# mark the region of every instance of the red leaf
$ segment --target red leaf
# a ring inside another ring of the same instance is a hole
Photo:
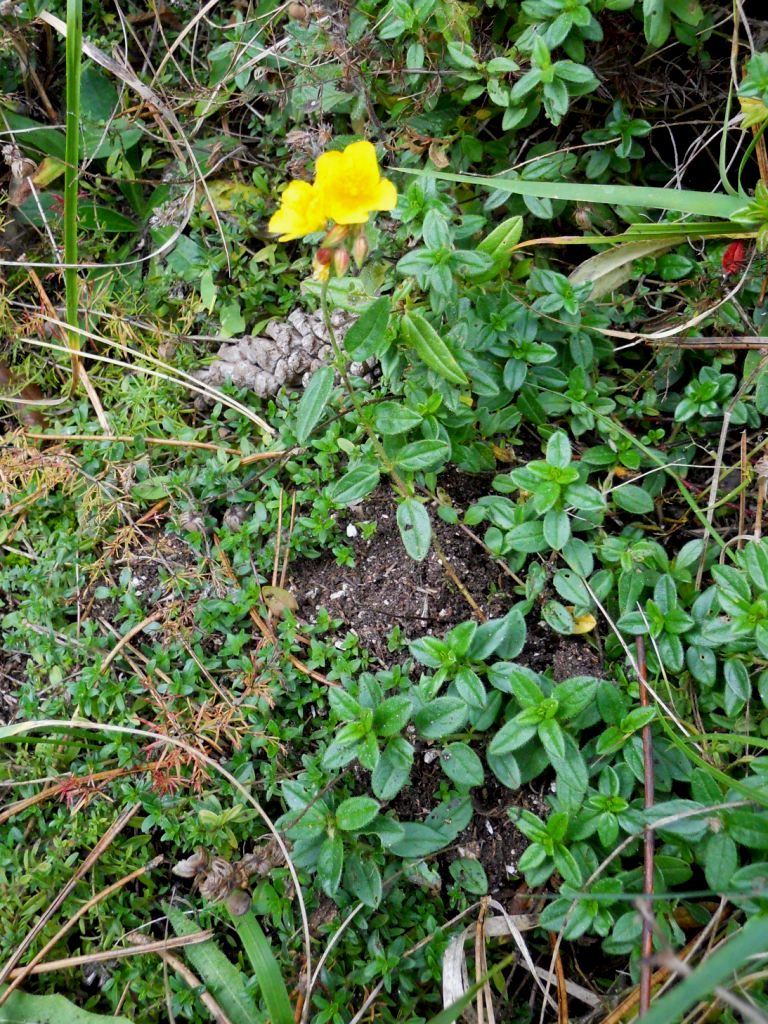
[[[724,252],[721,263],[722,269],[726,276],[731,276],[740,272],[743,268],[746,256],[746,250],[744,244],[740,241],[735,241],[730,243]]]

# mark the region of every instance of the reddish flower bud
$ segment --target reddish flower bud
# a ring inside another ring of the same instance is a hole
[[[333,260],[334,256],[334,251],[326,247],[319,248],[315,255],[314,259],[317,264],[325,266],[329,266]]]
[[[337,224],[325,235],[322,244],[327,247],[334,248],[341,244],[347,237],[349,233],[349,226]]]
[[[352,256],[358,269],[361,268],[369,252],[369,245],[367,239],[363,234],[359,234],[354,241],[352,249]]]
[[[340,248],[336,250],[335,249],[333,263],[335,272],[340,277],[344,276],[348,269],[350,264],[350,256],[348,251],[344,248]]]

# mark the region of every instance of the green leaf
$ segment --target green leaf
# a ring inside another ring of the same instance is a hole
[[[294,1016],[285,982],[269,942],[252,911],[248,910],[247,914],[231,917],[253,969],[255,979],[260,989],[266,1005],[271,1024],[293,1024]]]
[[[344,874],[344,887],[350,892],[361,902],[374,909],[378,907],[381,901],[382,893],[382,879],[377,865],[368,859],[364,859],[356,853],[352,853],[347,859]]]
[[[331,898],[335,896],[341,880],[341,875],[344,862],[344,852],[343,841],[340,835],[336,834],[325,838],[320,848],[317,864],[317,875],[324,892]]]
[[[450,455],[450,447],[446,441],[435,439],[425,439],[406,444],[396,455],[395,460],[398,467],[409,472],[433,470],[440,468]]]
[[[535,724],[523,725],[515,718],[505,724],[495,735],[488,748],[488,752],[495,756],[500,756],[520,748],[538,731]]]
[[[335,374],[334,367],[326,366],[318,369],[312,376],[307,384],[298,406],[296,434],[299,444],[304,445],[312,433],[333,393]]]
[[[374,711],[373,724],[374,730],[379,736],[390,737],[400,733],[407,723],[412,710],[413,703],[410,697],[403,695],[398,695],[385,699]]]
[[[546,449],[546,461],[551,465],[560,468],[565,468],[569,466],[571,462],[572,454],[571,444],[567,435],[564,431],[555,431],[550,437]]]
[[[618,507],[632,514],[647,514],[653,511],[654,505],[654,500],[646,491],[636,485],[630,484],[624,484],[614,489],[611,493],[613,503]]]
[[[564,735],[562,730],[558,723],[553,719],[546,719],[538,724],[538,734],[540,741],[551,758],[564,758],[566,752]]]
[[[562,635],[571,635],[574,630],[574,621],[573,617],[566,607],[557,601],[551,600],[546,603],[542,609],[542,618],[553,630]]]
[[[344,339],[344,348],[354,360],[362,362],[375,355],[381,355],[389,320],[390,301],[388,297],[381,297],[371,304],[347,330]]]
[[[440,760],[440,764],[445,774],[458,785],[472,787],[482,785],[485,777],[481,760],[467,743],[451,743],[445,747]]]
[[[219,311],[222,337],[229,338],[238,335],[244,332],[246,324],[242,314],[239,302],[234,300],[221,306]]]
[[[571,528],[570,519],[566,512],[556,509],[550,509],[544,516],[542,527],[544,540],[553,550],[560,551],[571,538]]]
[[[589,593],[581,577],[569,569],[561,569],[556,572],[553,581],[555,588],[560,596],[570,604],[580,607],[590,607],[592,603]]]
[[[356,831],[362,828],[375,818],[379,811],[380,806],[378,802],[369,797],[359,796],[346,799],[339,805],[336,811],[336,824],[342,831]]]
[[[448,868],[452,878],[465,890],[476,895],[485,895],[488,891],[488,881],[485,870],[478,860],[464,857],[455,859]]]
[[[123,1016],[117,1017],[111,1015],[92,1013],[78,1007],[62,995],[32,995],[16,989],[0,1008],[0,1024],[49,1024],[54,1021],[58,1024],[130,1024],[129,1019]],[[0,991],[4,991],[8,986],[1,986]],[[193,927],[192,931],[198,930]]]
[[[414,725],[421,736],[427,739],[438,739],[461,730],[466,723],[468,711],[465,701],[452,697],[437,697],[414,715]]]
[[[395,856],[403,858],[421,858],[436,852],[450,843],[451,839],[444,836],[439,830],[424,823],[416,822],[403,822],[404,835],[400,840],[391,846],[391,851]]]
[[[469,653],[471,660],[484,661],[493,653],[502,658],[514,658],[523,650],[526,638],[526,627],[525,620],[519,608],[512,608],[503,618],[489,620],[479,625],[473,638]]]
[[[331,495],[334,502],[340,505],[349,505],[360,500],[370,493],[379,484],[380,472],[377,464],[364,463],[348,471],[331,489]]]
[[[389,740],[382,752],[371,779],[371,788],[376,797],[385,802],[393,799],[407,783],[409,779],[414,757],[413,746],[402,737],[396,736]]]
[[[396,518],[402,541],[409,556],[417,562],[423,561],[428,555],[432,537],[432,529],[429,515],[423,504],[415,498],[408,498],[398,506]]]
[[[716,893],[724,893],[731,889],[732,878],[739,866],[738,850],[734,839],[724,832],[713,833],[706,841],[704,848],[704,869],[707,885]]]
[[[499,259],[510,256],[515,246],[519,241],[522,234],[523,220],[522,216],[514,216],[503,221],[477,244],[477,251],[490,255],[495,259]]]
[[[328,695],[329,704],[339,717],[345,720],[355,720],[361,713],[362,709],[359,702],[341,686],[329,688]]]
[[[509,753],[497,756],[489,750],[485,752],[488,766],[496,777],[503,785],[511,790],[518,790],[522,784],[522,777],[520,768],[516,759]]]
[[[387,437],[405,433],[412,429],[423,421],[423,416],[410,407],[395,401],[386,401],[379,404],[374,408],[373,417],[374,426],[378,432]]]
[[[508,533],[506,539],[507,545],[510,550],[526,553],[535,553],[550,547],[544,536],[542,521],[532,521],[523,523],[512,528]]]
[[[247,988],[244,974],[228,959],[213,939],[184,947],[184,955],[233,1024],[249,1024],[258,1019],[258,1010]],[[198,930],[196,925],[180,910],[165,903],[163,907],[176,935],[188,935]]]
[[[558,718],[562,721],[566,721],[575,717],[591,704],[595,699],[600,682],[597,678],[588,676],[579,676],[569,678],[555,688],[553,695],[558,701]]]
[[[768,592],[768,551],[763,541],[752,541],[746,545],[742,554],[742,559],[752,581],[761,592]]]
[[[416,312],[408,312],[403,315],[401,323],[401,337],[405,344],[411,347],[427,366],[450,383],[466,386],[469,382],[466,376],[459,366],[449,348],[425,318]]]

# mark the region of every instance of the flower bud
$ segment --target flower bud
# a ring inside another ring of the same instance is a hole
[[[346,248],[340,248],[334,251],[334,255],[333,264],[336,275],[341,277],[344,276],[350,265],[350,255]]]
[[[365,235],[359,234],[355,239],[352,249],[352,256],[358,269],[361,268],[369,252],[369,245]]]
[[[320,249],[315,255],[313,259],[313,278],[318,281],[323,282],[327,281],[330,276],[330,264],[332,256],[331,250],[326,250]],[[321,254],[330,254],[330,258],[326,261],[325,258],[321,259]]]
[[[336,224],[325,236],[322,245],[330,248],[334,248],[341,244],[347,238],[350,229],[348,225],[342,225]]]
[[[308,21],[309,16],[309,10],[303,3],[293,2],[288,5],[288,14],[291,19],[302,22]]]
[[[314,258],[314,262],[319,265],[328,266],[331,264],[334,256],[333,250],[326,247],[322,247],[317,250]]]

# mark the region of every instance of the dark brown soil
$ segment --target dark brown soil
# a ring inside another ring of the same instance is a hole
[[[332,556],[293,563],[289,588],[299,603],[301,614],[313,620],[318,608],[325,607],[333,618],[341,619],[344,627],[355,632],[363,645],[387,666],[394,661],[386,642],[395,626],[402,630],[402,639],[415,639],[429,633],[440,635],[473,615],[473,608],[441,563],[433,547],[424,562],[414,562],[405,551],[396,522],[396,504],[389,488],[382,487],[348,514],[347,521],[358,533],[349,539],[354,552],[355,566],[338,566]],[[487,616],[501,616],[513,602],[508,583],[513,582],[461,527],[445,524],[431,511],[433,528],[452,571]],[[359,523],[375,522],[378,527],[370,540],[364,540]]]
[[[131,571],[130,587],[145,606],[153,607],[162,602],[169,603],[180,593],[176,582],[183,577],[193,578],[199,575],[198,562],[200,557],[180,537],[160,531],[142,529],[131,538],[127,549],[120,553],[115,552],[108,569],[94,576],[85,592],[81,596],[81,601],[86,610],[113,623],[121,608],[120,600],[111,597],[99,599],[93,597],[96,587],[115,584],[123,567],[128,566]]]
[[[471,791],[474,813],[471,823],[448,849],[437,856],[437,864],[445,884],[453,884],[447,867],[458,857],[476,858],[482,865],[488,878],[488,894],[507,904],[517,895],[521,883],[516,864],[530,842],[517,828],[513,819],[516,810],[527,809],[544,818],[549,810],[544,799],[548,782],[539,780],[514,792],[501,785],[488,770],[485,784]],[[412,781],[389,805],[402,821],[423,821],[438,803],[437,790],[447,780],[441,769],[437,749],[428,744],[417,744]]]

